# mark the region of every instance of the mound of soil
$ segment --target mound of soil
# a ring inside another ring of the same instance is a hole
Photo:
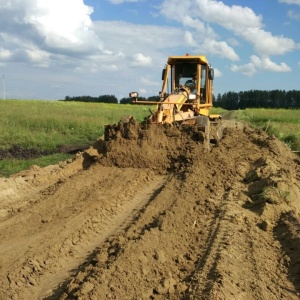
[[[235,122],[226,122],[222,141],[210,151],[205,150],[202,132],[192,127],[179,127],[139,124],[133,117],[127,117],[115,125],[107,126],[104,139],[99,140],[87,150],[77,154],[75,158],[47,168],[34,167],[9,178],[0,178],[0,299],[224,299],[300,299],[300,261],[299,257],[300,237],[300,161],[285,145],[261,131]]]
[[[177,128],[169,124],[159,125],[151,124],[153,125],[145,124],[141,125],[132,117],[121,120],[118,125],[107,126],[104,137],[105,141],[95,145],[94,147],[99,147],[99,161],[101,165],[122,167],[149,168],[159,170],[160,172],[177,171],[181,168],[179,165],[183,164],[192,163],[191,159],[195,147],[199,148],[201,153],[205,152],[203,143],[204,139],[204,133],[196,128],[186,127]]]

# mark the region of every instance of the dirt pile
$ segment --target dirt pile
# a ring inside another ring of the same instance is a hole
[[[118,124],[107,127],[104,140],[99,140],[89,149],[77,155],[75,159],[42,169],[37,167],[7,179],[0,179],[0,270],[1,278],[0,299],[209,299],[300,299],[300,260],[298,255],[300,244],[300,161],[285,145],[261,131],[234,123],[228,124],[221,142],[209,152],[204,149],[202,132],[190,127],[178,128],[170,126],[142,125],[129,116]]]
[[[192,159],[193,150],[196,145],[204,152],[203,141],[204,137],[203,132],[196,129],[193,130],[189,127],[177,128],[168,124],[161,125],[147,124],[140,125],[133,117],[124,117],[118,124],[107,126],[105,132],[104,141],[99,141],[94,146],[98,151],[95,157],[98,159],[101,165],[122,167],[147,168],[155,169],[164,173],[177,169],[179,164],[192,163],[188,160]]]

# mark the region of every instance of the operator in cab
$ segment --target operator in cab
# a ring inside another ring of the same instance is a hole
[[[193,75],[193,78],[188,80],[185,82],[185,86],[189,87],[190,88],[190,92],[194,94],[196,93],[197,77],[195,72]]]

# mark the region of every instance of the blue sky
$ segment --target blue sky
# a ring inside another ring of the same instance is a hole
[[[128,0],[0,0],[0,74],[2,81],[0,89],[0,98],[15,99],[41,99],[52,100],[63,99],[67,96],[89,95],[96,96],[107,94],[114,95],[119,99],[126,97],[130,91],[137,91],[144,97],[157,95],[161,87],[161,71],[170,55],[184,55],[185,53],[205,55],[215,70],[214,95],[231,91],[284,89],[285,90],[300,89],[300,0]]]

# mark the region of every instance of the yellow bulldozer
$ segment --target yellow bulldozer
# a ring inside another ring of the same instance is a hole
[[[196,56],[187,54],[184,56],[170,56],[162,73],[162,81],[163,79],[162,89],[159,94],[160,98],[159,102],[143,101],[138,101],[138,92],[132,92],[128,95],[132,98],[132,103],[149,104],[157,104],[156,111],[149,116],[148,121],[152,123],[161,124],[167,123],[177,125],[191,125],[196,126],[202,130],[205,134],[206,147],[210,149],[210,140],[218,141],[220,138],[220,124],[221,116],[217,114],[209,114],[209,110],[213,105],[213,88],[214,70],[210,65],[204,55]]]

